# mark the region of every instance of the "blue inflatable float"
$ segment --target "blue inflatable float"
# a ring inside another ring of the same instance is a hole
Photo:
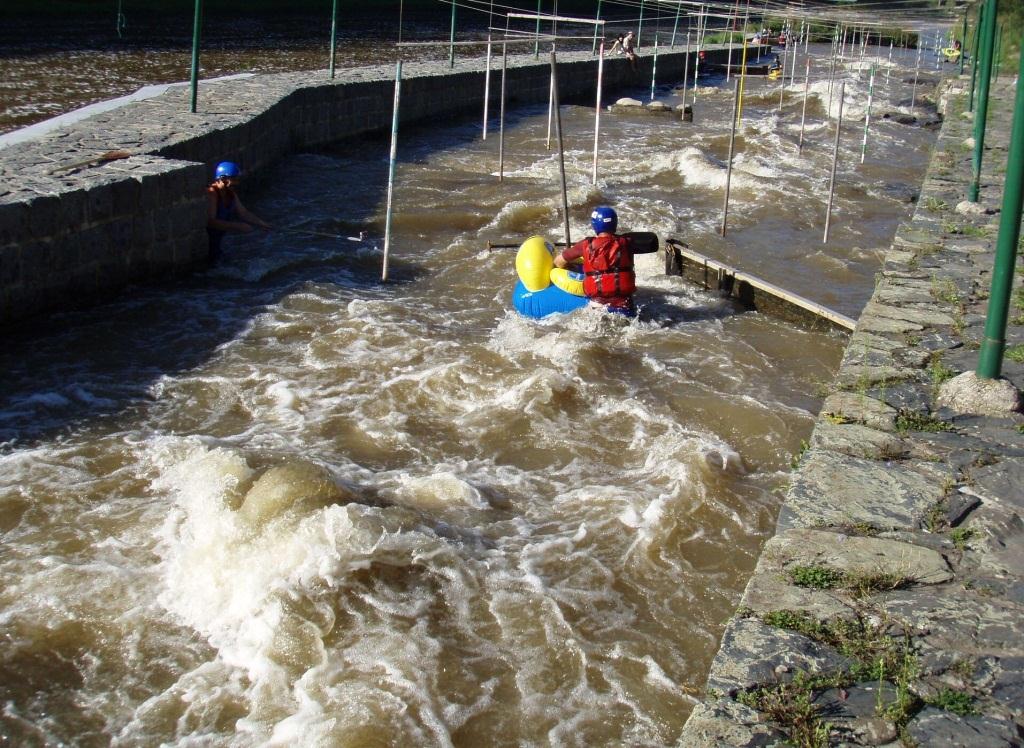
[[[519,314],[533,318],[542,318],[551,314],[572,312],[589,304],[583,289],[584,274],[565,269],[555,268],[553,262],[554,248],[540,236],[532,236],[519,247],[516,258],[516,268],[519,278],[512,295],[513,306]]]

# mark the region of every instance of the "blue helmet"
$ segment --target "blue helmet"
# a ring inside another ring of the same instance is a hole
[[[241,174],[241,170],[235,162],[225,161],[218,164],[215,170],[215,179],[228,178],[238,178]]]
[[[591,215],[591,224],[594,231],[599,234],[603,232],[615,232],[617,227],[617,215],[614,209],[607,206],[598,206],[593,211]]]

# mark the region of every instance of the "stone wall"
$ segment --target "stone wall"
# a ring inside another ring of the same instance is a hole
[[[65,308],[108,297],[129,283],[149,281],[187,272],[207,262],[204,189],[218,160],[238,161],[250,176],[286,155],[365,133],[391,131],[394,73],[392,65],[341,71],[330,81],[324,71],[252,76],[200,83],[197,114],[188,112],[189,90],[184,86],[83,119],[36,138],[0,148],[0,326],[46,310]],[[446,63],[411,63],[404,66],[401,105],[401,127],[481,112],[485,66],[483,58],[460,60],[453,71]],[[506,86],[509,106],[547,101],[551,66],[548,56],[510,55]],[[589,102],[595,91],[597,60],[587,52],[560,54],[559,85],[562,102]],[[631,71],[624,57],[605,59],[605,100],[613,98],[617,90],[649,86],[652,57],[641,57],[638,71]],[[659,80],[672,82],[681,79],[688,54],[669,50],[658,55]],[[498,114],[500,55],[492,66],[492,114]],[[725,60],[726,48],[708,49],[708,61]]]
[[[734,617],[727,625],[708,678],[706,696],[689,717],[678,745],[686,747],[775,745],[1016,746],[1024,744],[1024,434],[1024,415],[1009,408],[988,414],[951,408],[942,388],[972,376],[984,330],[1013,101],[1012,83],[999,80],[991,95],[980,205],[964,203],[971,172],[971,116],[964,111],[968,76],[950,87],[946,116],[912,222],[901,226],[880,270],[873,297],[863,311],[782,507],[775,535],[766,545]],[[1005,359],[1001,386],[1024,388],[1024,355]],[[1008,350],[1024,352],[1024,316],[1017,312],[1007,329]],[[1014,298],[1017,311],[1024,305],[1024,290],[1018,277]]]

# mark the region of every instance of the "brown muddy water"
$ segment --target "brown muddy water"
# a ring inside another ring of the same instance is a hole
[[[0,622],[0,729],[9,744],[99,745],[564,746],[673,744],[703,683],[718,637],[773,526],[792,461],[811,426],[845,345],[844,336],[806,331],[734,307],[662,273],[656,256],[638,258],[640,319],[625,321],[590,309],[537,322],[511,312],[512,252],[485,252],[484,242],[559,235],[557,159],[545,146],[547,112],[537,106],[510,113],[504,183],[497,182],[497,137],[482,140],[476,120],[403,132],[399,146],[391,282],[380,284],[380,241],[359,244],[285,232],[228,240],[223,264],[170,287],[132,289],[113,304],[52,317],[9,339],[0,355]],[[913,206],[904,199],[921,180],[934,134],[879,118],[910,101],[904,72],[878,78],[867,163],[859,164],[867,79],[850,60],[832,241],[821,244],[837,103],[827,112],[827,82],[813,83],[804,153],[797,155],[802,79],[788,91],[778,112],[778,83],[752,80],[738,144],[728,238],[718,237],[731,95],[719,77],[702,81],[693,125],[651,116],[604,115],[599,180],[590,185],[593,109],[564,107],[572,235],[582,237],[593,204],[614,204],[624,229],[656,230],[854,316],[869,296],[881,253]],[[250,207],[280,227],[381,235],[388,141],[369,139],[286,159],[245,195]],[[664,84],[656,97],[674,106],[681,94]]]

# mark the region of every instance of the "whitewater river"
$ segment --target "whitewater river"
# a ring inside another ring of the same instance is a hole
[[[481,140],[478,118],[401,133],[390,283],[379,283],[388,143],[374,138],[288,158],[243,193],[250,208],[280,227],[371,236],[365,244],[287,233],[228,239],[223,264],[170,287],[129,289],[117,302],[44,320],[7,339],[0,355],[0,729],[10,744],[426,746],[672,745],[701,687],[722,628],[773,526],[792,461],[808,434],[846,342],[843,335],[808,331],[741,310],[663,273],[657,255],[638,258],[640,320],[627,321],[592,310],[537,322],[510,311],[514,251],[484,249],[486,240],[518,242],[533,233],[559,237],[558,163],[546,144],[547,112],[537,106],[510,112],[504,183],[496,179],[498,137]],[[749,79],[735,166],[728,238],[718,237],[732,95],[720,77],[701,82],[692,125],[657,116],[603,114],[599,180],[590,185],[593,108],[563,108],[573,238],[584,236],[592,205],[613,204],[623,230],[655,230],[855,317],[869,296],[880,260],[921,179],[935,133],[880,118],[884,112],[909,111],[907,70],[877,76],[867,162],[859,160],[868,82],[850,59],[832,241],[822,244],[835,118],[826,80],[812,83],[804,153],[797,155],[803,72],[778,111],[779,83]],[[657,98],[675,106],[681,94],[662,85]]]

